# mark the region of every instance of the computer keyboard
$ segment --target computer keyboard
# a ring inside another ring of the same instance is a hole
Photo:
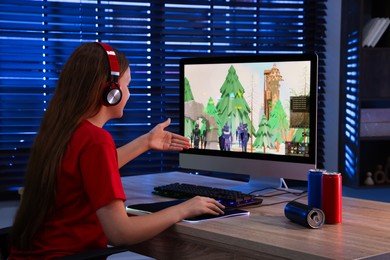
[[[256,205],[262,203],[262,199],[256,197],[252,195],[243,193],[242,192],[228,189],[215,188],[207,186],[201,186],[192,184],[184,183],[173,183],[171,184],[163,185],[154,187],[153,193],[158,195],[172,198],[183,199],[188,199],[198,195],[203,196],[210,197],[215,199],[225,206],[228,207],[238,208],[250,205]]]

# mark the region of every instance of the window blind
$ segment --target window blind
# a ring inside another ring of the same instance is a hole
[[[323,159],[323,132],[325,33],[326,0],[292,0],[288,1],[276,0],[253,1],[249,0],[224,1],[220,0],[145,1],[39,0],[1,0],[0,5],[0,157],[0,191],[22,186],[30,149],[46,107],[52,96],[60,70],[73,50],[83,42],[100,41],[108,43],[124,52],[130,61],[132,80],[130,86],[131,95],[122,119],[109,121],[105,128],[110,131],[119,146],[150,130],[153,126],[169,117],[173,121],[168,131],[179,132],[179,59],[191,56],[232,53],[299,53],[307,51],[316,51],[320,57],[319,71],[319,167]],[[178,153],[149,151],[121,169],[123,175],[170,171],[178,166]]]

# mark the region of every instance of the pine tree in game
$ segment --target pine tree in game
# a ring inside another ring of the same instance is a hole
[[[210,116],[210,117],[214,117],[216,122],[218,126],[218,134],[221,135],[222,129],[220,126],[221,125],[218,111],[212,98],[210,97],[208,101],[207,105],[204,110],[204,112]],[[214,129],[207,129],[207,131],[211,131]],[[211,127],[213,126],[208,126]]]
[[[232,132],[235,132],[240,122],[248,124],[248,126],[252,126],[249,116],[251,110],[249,106],[244,97],[245,90],[240,82],[235,70],[234,66],[230,66],[228,73],[223,84],[220,89],[221,97],[216,107],[219,113],[219,127],[221,130],[226,123],[230,126]]]
[[[302,143],[309,143],[310,141],[310,137],[309,139],[310,133],[310,132],[308,128],[297,128],[291,141],[291,142]]]
[[[195,121],[191,119],[186,117],[185,120],[184,125],[185,127],[184,132],[184,136],[189,137],[191,136],[196,123]],[[190,84],[187,78],[185,78],[184,81],[184,101],[186,102],[194,100],[193,94],[192,93]]]
[[[273,139],[272,130],[267,119],[265,115],[263,115],[261,121],[260,121],[258,130],[256,134],[256,138],[253,147],[263,149],[263,153],[266,153],[266,149],[269,148],[274,148],[275,146],[273,142]]]
[[[274,142],[277,153],[279,150],[280,144],[285,143],[287,136],[289,128],[289,123],[284,109],[281,103],[280,99],[279,98],[275,104],[275,105],[270,113],[269,124],[270,128],[272,132],[272,142],[273,144]]]
[[[220,123],[220,120],[218,115],[218,111],[212,98],[210,97],[206,106],[203,111],[202,125],[201,129],[202,135],[202,148],[207,148],[208,143],[210,142],[214,143],[218,142],[218,138],[220,135],[222,131],[220,127],[219,128]]]

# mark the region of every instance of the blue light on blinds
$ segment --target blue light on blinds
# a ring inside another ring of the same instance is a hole
[[[307,51],[316,51],[320,58],[319,96],[324,90],[325,30],[326,0],[314,1],[251,1],[241,0],[231,1],[209,0],[187,1],[111,1],[71,0],[1,0],[0,6],[0,188],[23,184],[24,171],[27,164],[29,151],[48,103],[54,91],[59,72],[73,50],[83,42],[94,41],[104,41],[125,52],[131,64],[132,80],[130,87],[131,96],[122,119],[111,121],[106,127],[112,134],[118,145],[131,141],[168,117],[173,118],[169,131],[178,132],[179,86],[179,58],[199,55],[235,53],[301,53]],[[133,161],[120,170],[123,175],[168,171],[177,168],[178,160],[178,153],[164,153],[151,151]],[[320,105],[319,118],[323,112]]]

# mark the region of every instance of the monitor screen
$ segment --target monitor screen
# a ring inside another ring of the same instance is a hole
[[[303,54],[275,54],[185,58],[180,60],[180,132],[191,140],[191,148],[180,153],[180,167],[187,169],[244,174],[250,175],[250,181],[268,177],[264,179],[280,179],[307,180],[308,170],[316,167],[317,84],[318,66],[318,57],[314,52]]]

